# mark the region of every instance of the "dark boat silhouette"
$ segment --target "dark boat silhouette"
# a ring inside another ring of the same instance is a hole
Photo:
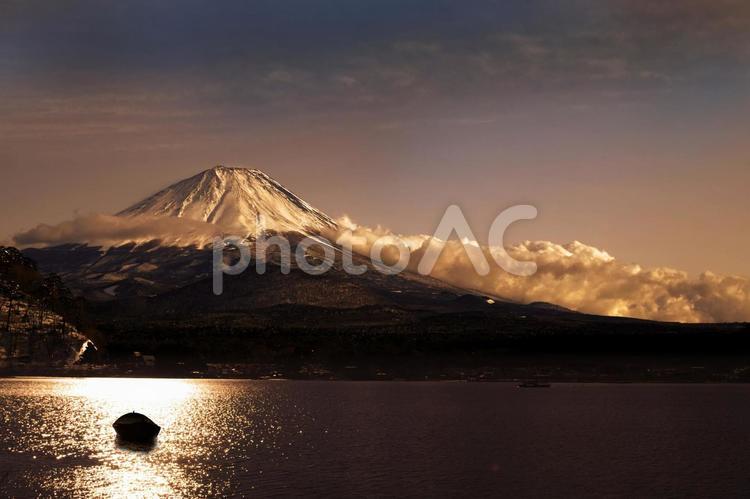
[[[526,381],[521,383],[517,385],[517,387],[522,388],[549,388],[551,385],[548,383],[543,383],[533,380],[531,381]]]
[[[161,428],[146,416],[139,413],[134,412],[123,415],[114,422],[113,426],[116,432],[121,439],[134,442],[145,442],[152,441],[159,433]]]

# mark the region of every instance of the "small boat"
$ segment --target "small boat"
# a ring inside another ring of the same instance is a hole
[[[123,415],[114,422],[113,427],[120,438],[124,440],[136,442],[145,442],[153,440],[159,433],[161,429],[159,426],[146,416],[139,413],[134,412]]]
[[[527,381],[521,383],[517,385],[517,387],[522,388],[548,388],[552,386],[548,383],[541,383],[537,381]]]

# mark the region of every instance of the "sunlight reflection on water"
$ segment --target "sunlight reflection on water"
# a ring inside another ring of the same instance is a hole
[[[35,482],[47,490],[85,491],[85,495],[113,497],[166,497],[220,494],[231,479],[237,464],[222,459],[230,452],[240,463],[252,448],[260,444],[273,451],[278,425],[274,418],[274,402],[266,398],[263,388],[236,383],[191,380],[90,378],[86,379],[19,379],[4,381],[0,396],[0,420],[16,429],[15,437],[11,438],[7,449],[15,458],[13,462],[0,464],[20,467],[18,483]],[[136,446],[116,439],[112,424],[120,415],[132,411],[143,412],[163,428],[154,446]],[[12,397],[12,405],[4,401]]]
[[[71,490],[89,490],[93,495],[102,496],[133,497],[145,492],[157,496],[175,496],[179,491],[170,484],[179,484],[180,488],[195,489],[197,484],[191,482],[174,466],[158,456],[180,437],[181,428],[189,433],[204,430],[195,425],[196,412],[193,402],[199,395],[200,389],[198,385],[185,380],[92,378],[88,379],[67,381],[60,386],[59,395],[77,400],[79,409],[86,412],[93,431],[87,434],[104,444],[92,457],[101,462],[101,466],[74,474],[72,484],[65,484],[61,478],[57,479],[54,488]],[[112,434],[111,424],[119,416],[132,410],[148,413],[163,429],[162,439],[152,446],[132,446],[117,440],[111,446]],[[145,454],[155,450],[157,454],[154,458]],[[195,451],[191,446],[184,450]]]

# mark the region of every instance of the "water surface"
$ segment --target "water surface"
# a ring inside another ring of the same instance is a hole
[[[558,384],[549,389],[520,389],[504,383],[222,381],[146,379],[0,379],[0,495],[27,496],[133,497],[278,496],[300,494],[334,497],[355,496],[664,497],[747,497],[750,493],[750,388],[746,385],[640,385]],[[164,428],[153,447],[127,445],[116,440],[111,424],[119,415],[134,410],[145,413]]]

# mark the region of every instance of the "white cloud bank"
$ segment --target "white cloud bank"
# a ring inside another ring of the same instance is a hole
[[[684,272],[668,268],[644,268],[635,264],[622,263],[604,251],[577,241],[562,245],[546,241],[528,241],[505,249],[513,259],[537,262],[538,270],[534,275],[526,277],[514,276],[502,270],[491,257],[493,248],[481,247],[490,264],[490,273],[484,277],[476,273],[461,243],[451,239],[446,244],[431,275],[452,285],[524,303],[545,301],[583,312],[669,321],[696,322],[721,322],[750,321],[750,280],[742,277],[717,275],[707,271],[694,278]],[[22,246],[33,246],[78,243],[107,246],[160,239],[164,244],[181,245],[209,245],[214,237],[233,233],[216,225],[175,217],[122,217],[95,214],[81,217],[54,226],[43,224],[15,236],[15,243]],[[375,241],[384,236],[399,237],[412,251],[408,269],[415,270],[427,247],[429,235],[397,235],[382,227],[372,228],[359,226],[345,217],[338,220],[342,230],[328,237],[363,237],[365,242],[351,245],[356,252],[367,255]],[[382,259],[387,263],[397,260],[397,249],[385,246]]]
[[[159,239],[165,244],[182,246],[210,244],[215,236],[221,236],[223,232],[222,228],[216,225],[184,218],[139,216],[135,217],[124,217],[100,214],[84,215],[56,225],[41,224],[29,230],[15,235],[14,240],[18,246],[45,246],[69,243],[83,243],[106,247],[119,245],[128,242],[141,243]]]
[[[537,262],[537,273],[527,277],[511,275],[500,268],[491,258],[492,248],[481,248],[490,263],[491,272],[483,277],[476,273],[460,241],[450,240],[446,244],[431,275],[450,284],[525,303],[545,301],[583,312],[603,315],[624,316],[667,321],[696,322],[729,322],[750,320],[750,280],[742,277],[717,275],[707,271],[694,278],[684,272],[668,268],[644,268],[638,265],[619,262],[605,251],[576,241],[563,245],[545,241],[527,241],[505,249],[513,259]],[[374,229],[356,225],[346,217],[338,221],[344,231],[338,237],[363,237],[366,243],[353,246],[354,250],[367,255],[375,239],[389,235],[400,237],[413,252],[409,268],[414,269],[427,248],[428,235],[400,236],[380,227]],[[384,260],[388,262],[389,256],[384,253]]]

